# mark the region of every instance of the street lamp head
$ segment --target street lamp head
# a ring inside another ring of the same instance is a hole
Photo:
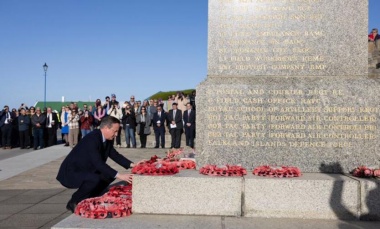
[[[43,66],[44,71],[47,72],[48,66],[45,62],[45,64]]]

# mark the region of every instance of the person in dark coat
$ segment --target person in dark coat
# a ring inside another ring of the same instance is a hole
[[[173,101],[172,106],[173,109],[169,110],[168,116],[167,119],[169,127],[169,131],[171,135],[172,140],[171,143],[171,148],[176,148],[176,149],[180,148],[181,142],[181,137],[183,129],[182,110],[178,109],[177,108],[178,103]]]
[[[120,173],[106,164],[108,157],[126,169],[134,167],[134,163],[120,154],[114,149],[113,144],[114,139],[116,136],[120,127],[120,122],[118,119],[111,116],[107,116],[101,120],[100,128],[91,132],[82,139],[72,150],[64,160],[61,165],[56,179],[65,187],[73,189],[78,189],[72,196],[67,205],[66,208],[74,212],[77,204],[84,199],[94,197],[100,196],[105,190],[116,178],[131,183],[132,179],[132,174]]]
[[[155,135],[156,143],[155,148],[159,148],[159,144],[161,143],[161,147],[164,148],[165,148],[165,121],[167,120],[167,116],[165,112],[163,111],[162,107],[158,105],[156,108],[157,112],[153,114],[153,127]]]
[[[196,120],[196,115],[195,110],[192,109],[192,105],[189,103],[186,105],[187,109],[183,114],[183,118],[185,125],[186,145],[194,149],[195,128]]]
[[[20,112],[20,116],[18,118],[19,131],[20,147],[22,149],[29,149],[30,147],[30,138],[29,129],[31,121],[29,116],[25,114],[27,113],[26,112],[24,108],[21,108]]]

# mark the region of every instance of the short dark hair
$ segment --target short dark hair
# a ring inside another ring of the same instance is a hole
[[[102,129],[105,127],[111,128],[113,124],[118,123],[116,124],[120,124],[120,120],[112,116],[107,116],[105,117],[101,120],[101,122],[99,128]]]

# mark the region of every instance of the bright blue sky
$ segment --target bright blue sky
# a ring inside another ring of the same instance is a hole
[[[63,0],[0,0],[0,72],[1,88],[0,107],[6,104],[16,108],[23,102],[32,105],[38,100],[44,101],[44,72],[42,66],[46,61],[49,67],[47,73],[47,101],[60,101],[63,95],[66,101],[74,100],[90,101],[115,93],[119,101],[129,100],[130,95],[135,95],[137,99],[143,99],[158,91],[194,88],[207,77],[207,0]],[[369,30],[374,27],[380,27],[380,14],[375,15],[375,10],[380,11],[380,0],[369,0],[370,4]]]

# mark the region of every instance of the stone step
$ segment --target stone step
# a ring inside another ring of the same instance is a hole
[[[333,219],[347,219],[356,220],[360,218],[380,220],[380,181],[373,179],[359,179],[348,176],[336,174],[308,173],[298,178],[266,178],[253,176],[249,170],[248,175],[240,178],[213,177],[201,175],[196,170],[188,170],[172,176],[134,176],[133,193],[133,213],[152,214],[210,215],[238,216],[276,218]]]

